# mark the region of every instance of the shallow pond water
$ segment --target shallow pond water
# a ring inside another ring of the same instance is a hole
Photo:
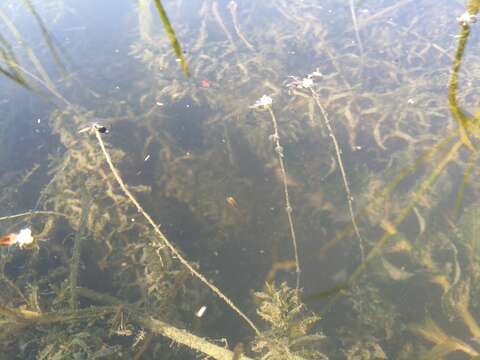
[[[409,0],[322,1],[114,0],[4,0],[0,5],[0,101],[1,117],[0,185],[0,237],[0,345],[5,359],[193,359],[203,356],[224,359],[466,359],[480,356],[478,196],[478,92],[480,79],[477,14],[480,2]],[[33,239],[19,236],[21,229],[31,229]]]

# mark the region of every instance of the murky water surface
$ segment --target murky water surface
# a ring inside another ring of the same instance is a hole
[[[0,200],[0,346],[2,359],[194,359],[207,355],[217,359],[472,359],[480,356],[480,271],[478,159],[479,131],[478,91],[480,87],[479,24],[475,22],[480,1],[383,0],[341,1],[107,0],[3,0],[0,5]]]

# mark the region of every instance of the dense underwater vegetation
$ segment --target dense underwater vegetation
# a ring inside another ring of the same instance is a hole
[[[0,5],[0,106],[1,110],[0,193],[0,359],[324,359],[475,359],[480,357],[480,205],[477,158],[480,138],[478,90],[480,83],[478,0],[251,1],[199,0],[78,1],[74,0],[4,0]]]

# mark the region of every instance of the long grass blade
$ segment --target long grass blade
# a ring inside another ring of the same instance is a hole
[[[36,20],[44,38],[47,45],[51,53],[54,60],[61,72],[64,77],[68,76],[67,75],[67,71],[65,66],[61,60],[60,54],[59,54],[55,45],[52,37],[48,31],[47,27],[46,27],[44,22],[34,7],[30,0],[23,0],[23,2],[28,9]]]
[[[155,5],[158,13],[164,26],[165,30],[177,57],[180,61],[181,67],[184,73],[188,76],[190,75],[189,68],[187,62],[173,28],[165,10],[160,0],[154,0]]]

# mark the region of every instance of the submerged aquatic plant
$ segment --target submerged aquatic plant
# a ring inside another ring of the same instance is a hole
[[[260,305],[257,311],[259,315],[268,325],[269,329],[257,337],[253,346],[254,351],[260,353],[262,360],[292,360],[304,358],[307,359],[328,359],[318,348],[324,336],[321,332],[311,332],[321,318],[316,315],[308,312],[300,299],[299,291],[289,288],[286,283],[283,283],[277,288],[274,283],[266,283],[264,291],[255,293]]]
[[[219,289],[209,281],[206,278],[206,277],[193,267],[168,239],[153,220],[150,215],[146,212],[140,204],[128,189],[123,181],[114,165],[108,152],[107,151],[97,126],[95,124],[91,126],[95,131],[95,135],[101,148],[103,154],[116,180],[125,194],[151,226],[161,241],[162,245],[165,245],[180,262],[196,277],[209,288],[221,299],[235,312],[258,334],[260,333],[258,329],[250,319]]]

